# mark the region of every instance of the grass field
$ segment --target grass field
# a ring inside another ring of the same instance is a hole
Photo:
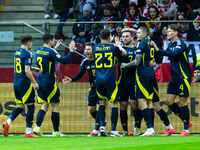
[[[31,138],[25,138],[22,136],[10,136],[7,138],[0,136],[0,150],[27,150],[31,149],[38,150],[58,150],[62,149],[69,150],[83,150],[81,149],[88,150],[94,149],[97,150],[126,150],[133,149],[140,150],[144,149],[149,150],[158,150],[156,149],[163,150],[199,150],[200,148],[200,135],[196,134],[191,134],[190,136],[186,137],[179,137],[175,135],[168,137],[157,136],[151,137],[88,137],[84,136],[62,137],[53,137]]]

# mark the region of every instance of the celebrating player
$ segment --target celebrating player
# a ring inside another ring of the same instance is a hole
[[[60,119],[59,115],[60,103],[60,98],[59,100],[60,95],[60,91],[56,83],[55,66],[55,62],[57,61],[61,63],[66,64],[71,57],[75,49],[75,43],[73,40],[69,45],[69,47],[70,51],[68,55],[63,58],[56,50],[60,45],[62,41],[63,40],[59,40],[56,45],[54,50],[55,39],[53,35],[51,34],[44,34],[43,37],[44,46],[39,48],[36,52],[36,58],[38,67],[43,71],[42,74],[39,74],[37,79],[38,85],[39,83],[40,89],[37,91],[38,95],[38,103],[42,104],[42,106],[40,110],[37,115],[36,124],[32,132],[38,135],[43,136],[42,131],[41,133],[40,127],[43,121],[45,115],[48,110],[49,104],[51,104],[52,108],[52,113],[51,117],[54,131],[53,130],[52,136],[59,136],[57,137],[63,136],[63,134],[59,132],[59,127]]]
[[[33,70],[38,73],[42,71],[40,69],[35,67],[31,67],[32,61],[32,53],[30,52],[34,39],[31,35],[27,34],[20,35],[21,47],[15,52],[14,57],[14,76],[15,74],[14,81],[14,86],[13,84],[15,96],[15,101],[17,105],[17,108],[13,110],[6,122],[3,123],[3,135],[8,138],[8,133],[9,127],[12,121],[21,113],[25,109],[25,105],[27,106],[28,110],[27,109],[26,120],[26,132],[24,136],[25,137],[41,137],[32,133],[31,130],[34,116],[35,106],[34,104],[35,100],[35,93],[34,89],[39,89],[39,87],[32,74],[31,70]]]
[[[136,49],[136,54],[135,58],[132,62],[125,64],[127,63],[122,63],[121,67],[123,68],[128,67],[132,67],[137,66],[136,77],[136,98],[138,99],[139,107],[142,112],[145,121],[147,125],[147,129],[145,133],[140,136],[151,136],[155,135],[154,129],[152,124],[152,120],[154,113],[155,112],[149,109],[153,107],[151,99],[152,100],[154,92],[153,93],[154,76],[154,72],[152,68],[150,67],[149,63],[154,60],[154,49],[151,43],[151,40],[148,36],[148,30],[147,28],[142,26],[138,30],[136,36],[137,34],[137,39],[139,42]]]
[[[94,57],[92,51],[92,49],[94,45],[94,43],[89,42],[85,43],[85,51],[84,49],[87,58],[82,61],[78,74],[71,78],[65,76],[65,78],[61,81],[65,84],[76,81],[82,78],[87,69],[89,75],[90,87],[88,98],[88,109],[94,119],[96,119],[95,128],[88,136],[97,136],[98,134],[99,127],[99,123],[98,108],[98,96],[96,92],[95,74],[95,68]]]
[[[126,55],[126,51],[121,47],[121,43],[117,37],[115,39],[116,44],[118,47],[114,46],[111,44],[109,44],[111,39],[111,37],[109,29],[105,29],[101,30],[100,35],[101,43],[96,45],[93,47],[93,51],[95,63],[96,82],[97,94],[99,97],[99,105],[100,103],[99,110],[100,130],[100,136],[107,136],[105,132],[105,109],[107,101],[113,102],[112,103],[111,124],[111,136],[117,137],[120,136],[116,130],[116,126],[118,118],[118,99],[119,101],[118,86],[116,80],[116,67],[115,69],[116,61],[116,57],[118,57],[121,55]]]
[[[121,72],[119,77],[120,81],[119,86],[118,84],[119,89],[119,93],[120,101],[119,99],[120,107],[120,114],[121,122],[124,132],[123,131],[123,136],[128,136],[128,126],[127,122],[128,118],[127,111],[129,96],[130,98],[130,102],[131,108],[134,112],[134,116],[136,124],[137,130],[141,126],[137,127],[138,121],[140,126],[141,116],[141,111],[138,109],[137,104],[138,106],[137,100],[135,97],[135,75],[136,67],[132,67],[134,68],[124,68],[120,70]],[[123,47],[126,51],[127,52],[127,56],[123,56],[119,57],[119,66],[120,66],[122,62],[127,63],[131,62],[134,58],[135,57],[136,45],[135,47],[137,40],[136,42],[136,37],[132,31],[123,30],[122,35],[122,40],[124,45]],[[138,133],[135,129],[135,135]],[[137,108],[134,107],[136,106]]]
[[[180,39],[179,40],[180,27],[176,24],[170,24],[169,26],[168,24],[167,36],[170,41],[167,50],[162,50],[158,49],[158,48],[154,42],[152,42],[155,49],[161,55],[170,57],[170,63],[171,79],[168,85],[166,103],[171,110],[182,120],[184,124],[184,128],[182,132],[179,136],[189,136],[189,128],[192,124],[192,123],[189,119],[189,110],[187,102],[187,97],[190,97],[189,96],[191,81],[192,74],[191,69],[189,65],[189,62],[187,54],[187,47],[184,41]],[[180,107],[175,103],[175,99],[178,94],[179,98],[179,101]]]

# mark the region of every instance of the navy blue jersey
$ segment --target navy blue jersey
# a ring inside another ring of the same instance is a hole
[[[46,47],[40,47],[36,52],[36,57],[37,65],[42,71],[42,73],[38,75],[37,82],[40,86],[53,86],[56,82],[55,64],[55,61],[62,62],[60,63],[66,64],[72,55],[74,53],[70,52],[69,51],[68,55],[63,58],[55,49]]]
[[[122,52],[118,47],[114,46],[111,44],[98,44],[93,47],[93,52],[95,61],[96,77],[96,81],[100,83],[115,83],[116,81],[116,67],[117,57],[119,57],[122,53]]]
[[[154,48],[151,42],[152,40],[148,37],[147,37],[137,44],[136,50],[136,54],[138,54],[142,55],[142,58],[140,63],[137,67],[137,74],[139,77],[154,76],[154,72],[152,68],[150,66],[150,61],[151,63],[154,59]]]
[[[171,75],[171,79],[180,78],[184,79],[183,78],[187,79],[192,77],[192,74],[191,69],[189,63],[187,52],[187,47],[185,43],[182,39],[177,39],[174,43],[170,42],[166,51],[162,50],[159,49],[159,53],[165,56],[169,56],[170,60],[170,67]]]
[[[32,53],[29,51],[23,48],[20,48],[15,52],[14,57],[14,76],[15,74],[14,81],[14,86],[23,85],[29,85],[31,82],[27,76],[25,72],[25,67],[26,65],[31,66],[32,62]]]
[[[89,76],[89,80],[91,88],[96,88],[95,81],[95,64],[93,59],[92,61],[88,58],[87,58],[83,60],[80,67],[78,74],[71,78],[73,83],[75,81],[76,81],[82,78],[82,77],[86,71],[87,69]]]
[[[122,47],[126,50],[127,54],[126,56],[120,56],[118,60],[119,68],[118,68],[120,71],[119,75],[119,79],[120,83],[126,84],[130,84],[135,83],[135,75],[136,67],[128,67],[121,69],[120,67],[122,62],[123,63],[130,63],[135,57],[135,55],[136,47],[130,48],[126,47]]]

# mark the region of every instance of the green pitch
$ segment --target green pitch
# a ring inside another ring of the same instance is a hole
[[[200,148],[200,135],[191,135],[187,137],[170,136],[170,137],[155,136],[153,137],[89,137],[81,136],[83,137],[78,136],[70,137],[53,137],[31,138],[25,138],[21,136],[11,136],[7,138],[0,136],[0,150],[27,150],[31,149],[36,150],[58,150],[62,149],[67,150],[83,150],[81,149],[89,150],[93,149],[100,150],[104,149],[105,150],[125,150],[134,149],[139,150],[143,149],[148,150],[186,150],[199,150]]]

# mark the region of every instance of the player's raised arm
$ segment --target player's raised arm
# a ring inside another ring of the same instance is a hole
[[[61,38],[57,43],[55,47],[53,48],[56,49],[61,45],[61,44],[63,40]]]
[[[115,39],[115,44],[114,45],[118,47],[119,47],[120,50],[122,50],[122,52],[121,56],[126,56],[127,54],[126,50],[123,48],[122,48],[120,39],[118,39],[120,38],[116,36]]]

